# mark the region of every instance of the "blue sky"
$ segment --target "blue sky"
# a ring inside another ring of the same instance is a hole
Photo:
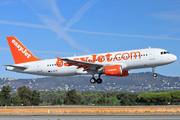
[[[125,0],[35,0],[1,0],[0,5],[0,38],[1,42],[0,47],[0,77],[30,78],[35,78],[39,76],[10,72],[5,70],[5,64],[14,64],[14,62],[6,38],[8,36],[15,36],[37,57],[41,59],[48,59],[57,57],[64,57],[73,56],[74,54],[78,55],[98,53],[128,50],[146,48],[150,46],[154,48],[163,48],[174,54],[179,58],[180,58],[180,4],[179,0]],[[180,76],[180,60],[178,59],[175,63],[168,65],[156,68],[156,72],[168,76]],[[131,70],[131,73],[152,71],[149,69]]]

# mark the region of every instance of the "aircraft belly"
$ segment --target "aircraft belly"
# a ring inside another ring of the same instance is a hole
[[[49,69],[44,71],[44,75],[53,76],[67,76],[76,75],[76,69],[73,65],[72,67],[59,67],[61,68],[57,67],[52,67],[51,69],[47,68]]]
[[[127,66],[127,69],[136,69],[145,67],[144,61],[142,60],[132,60],[134,61],[130,61],[126,62]]]

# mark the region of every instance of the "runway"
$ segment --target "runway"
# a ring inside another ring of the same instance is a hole
[[[180,120],[180,116],[179,114],[177,115],[170,115],[164,114],[166,115],[0,115],[0,120]]]

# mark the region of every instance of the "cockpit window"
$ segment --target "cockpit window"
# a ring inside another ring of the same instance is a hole
[[[161,54],[162,55],[167,54],[171,54],[167,51],[162,51]]]

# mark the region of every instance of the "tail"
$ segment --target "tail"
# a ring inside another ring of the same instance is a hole
[[[12,55],[14,59],[15,64],[17,64],[29,62],[41,60],[41,59],[36,58],[20,41],[15,37],[13,36],[11,37],[7,37],[7,39]]]

